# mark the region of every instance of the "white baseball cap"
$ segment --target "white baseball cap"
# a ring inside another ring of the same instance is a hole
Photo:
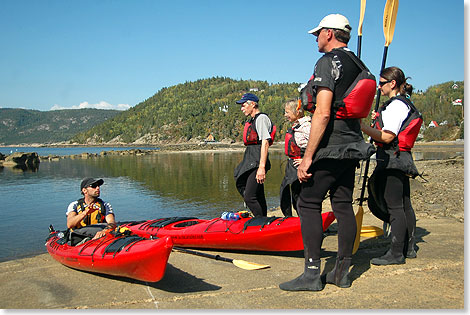
[[[308,33],[318,36],[319,31],[324,28],[335,29],[337,29],[345,31],[349,33],[350,33],[351,29],[352,29],[347,18],[345,16],[338,14],[330,14],[323,18],[317,27],[310,30]]]

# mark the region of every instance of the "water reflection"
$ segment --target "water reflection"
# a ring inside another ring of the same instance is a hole
[[[68,204],[81,197],[79,187],[81,179],[85,177],[103,178],[105,182],[101,190],[102,199],[111,203],[116,213],[117,219],[122,221],[174,216],[193,216],[203,218],[212,218],[220,215],[223,211],[244,209],[243,200],[236,190],[232,171],[242,158],[243,153],[183,153],[179,152],[142,156],[111,156],[83,159],[65,159],[41,162],[37,172],[19,172],[7,166],[0,171],[0,227],[2,234],[0,241],[0,261],[45,252],[44,240],[47,236],[47,228],[51,223],[57,229],[65,229],[66,218],[65,213]],[[281,164],[285,159],[280,152],[271,155],[272,169],[269,173],[265,189],[269,208],[277,207],[279,203],[279,186],[282,179]],[[19,229],[25,233],[18,233]]]
[[[415,161],[428,160],[442,160],[454,158],[458,157],[462,157],[464,156],[464,152],[454,151],[413,151],[413,157]]]
[[[62,159],[55,161],[42,161],[36,171],[16,170],[10,167],[0,168],[0,229],[2,233],[0,240],[0,261],[27,255],[45,252],[44,242],[49,224],[53,224],[57,229],[65,229],[66,218],[65,213],[68,204],[81,197],[79,187],[81,179],[85,177],[103,178],[105,182],[101,190],[101,197],[112,204],[118,220],[137,220],[173,216],[193,216],[201,218],[212,218],[220,215],[223,211],[244,209],[243,200],[236,189],[233,174],[234,169],[241,160],[244,152],[161,153],[143,156],[110,156],[82,159]],[[282,151],[272,151],[270,155],[272,169],[268,172],[265,187],[268,208],[279,207],[279,188],[283,177],[286,159]],[[456,152],[432,152],[433,158],[447,158]],[[414,152],[416,160],[430,158],[430,152]]]

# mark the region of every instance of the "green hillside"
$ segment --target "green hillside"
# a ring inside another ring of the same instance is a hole
[[[464,81],[451,81],[429,87],[424,93],[414,93],[411,98],[416,106],[421,112],[424,118],[424,124],[426,128],[432,120],[441,125],[437,128],[428,128],[424,131],[424,140],[428,141],[464,139],[464,117],[463,113],[464,107]],[[453,101],[458,100],[459,98],[462,102],[462,106],[457,106],[453,105]]]
[[[74,135],[80,132],[87,130],[91,127],[101,123],[108,119],[117,115],[120,111],[112,110],[83,109],[44,111],[7,108],[0,108],[0,144],[9,145],[13,144],[52,143],[60,142],[68,140]]]
[[[259,105],[261,110],[267,113],[282,133],[285,122],[283,117],[284,111],[282,105],[287,99],[298,96],[297,83],[270,84],[264,81],[240,81],[222,77],[216,77],[181,84],[167,88],[163,88],[153,96],[123,113],[89,130],[74,137],[74,141],[83,143],[93,139],[97,142],[120,141],[127,143],[132,143],[139,139],[147,143],[182,142],[199,137],[204,140],[210,133],[217,140],[229,139],[240,141],[244,123],[246,118],[240,110],[240,106],[235,103],[245,92],[255,89],[254,93],[258,95],[260,99]]]
[[[193,139],[205,139],[210,133],[218,141],[225,139],[240,141],[243,130],[243,124],[246,119],[235,101],[239,99],[243,93],[253,90],[260,97],[260,109],[268,114],[277,126],[277,140],[281,140],[288,125],[283,116],[284,111],[282,105],[287,99],[297,97],[299,83],[288,83],[270,84],[265,81],[255,81],[235,80],[223,77],[214,77],[193,82],[189,82],[162,89],[153,96],[130,109],[85,132],[76,135],[73,140],[79,143],[86,143],[92,141],[99,143],[105,143],[111,141],[129,143],[172,143],[183,142]],[[447,121],[447,125],[436,128],[430,128],[424,132],[424,140],[452,140],[463,137],[463,131],[462,106],[453,106],[452,101],[459,98],[464,99],[464,82],[447,82],[431,87],[425,92],[419,91],[413,94],[412,99],[424,117],[426,128],[431,120],[435,120],[439,123]],[[386,100],[382,96],[381,103]]]
[[[65,141],[94,144],[115,143],[155,144],[164,143],[180,143],[195,139],[203,140],[210,134],[218,141],[226,139],[233,141],[241,141],[245,117],[235,102],[246,92],[253,91],[260,99],[260,109],[269,115],[278,128],[276,140],[282,140],[288,125],[283,116],[284,112],[282,104],[289,98],[298,98],[298,83],[286,83],[270,84],[265,81],[235,80],[224,77],[216,77],[180,84],[162,89],[151,97],[126,111],[119,111],[88,109],[74,110],[48,111],[44,112],[32,110],[14,109],[0,109],[0,144],[41,143],[51,143]],[[425,91],[416,91],[411,98],[424,117],[426,128],[432,120],[444,125],[434,128],[428,128],[423,132],[424,140],[453,140],[464,137],[463,118],[463,106],[452,106],[453,101],[460,98],[464,104],[464,82],[452,81],[432,86]],[[387,100],[382,96],[381,102]]]

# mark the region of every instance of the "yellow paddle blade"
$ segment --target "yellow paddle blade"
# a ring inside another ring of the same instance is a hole
[[[360,233],[360,236],[364,238],[371,238],[383,235],[384,233],[383,229],[375,226],[362,226]]]
[[[361,234],[361,230],[363,218],[364,211],[362,206],[359,206],[358,212],[357,212],[355,217],[356,219],[357,230],[353,248],[352,254],[355,254],[357,251],[359,246]]]
[[[235,259],[232,261],[234,265],[242,269],[249,270],[257,270],[261,269],[270,268],[270,266],[268,265],[264,265],[256,263],[246,261],[242,260],[235,260]]]
[[[362,36],[362,28],[365,12],[366,4],[366,0],[361,0],[360,17],[358,29],[358,36]]]
[[[399,2],[398,0],[387,0],[384,11],[383,24],[383,28],[385,40],[385,46],[388,47],[391,42],[392,42],[394,33],[397,14],[397,13]]]

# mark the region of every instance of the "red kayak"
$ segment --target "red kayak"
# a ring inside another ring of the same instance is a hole
[[[165,237],[170,236],[173,240],[175,246],[195,248],[258,251],[294,251],[303,250],[303,244],[300,226],[300,219],[296,217],[266,217],[244,218],[234,221],[225,220],[218,218],[210,220],[182,217],[173,217],[145,221],[128,223],[123,225],[129,228],[133,233],[143,237]],[[322,213],[323,225],[324,232],[335,219],[333,212]]]
[[[173,247],[173,243],[170,237],[154,239],[146,239],[130,233],[109,233],[105,236],[95,240],[86,240],[81,244],[73,246],[74,236],[59,237],[60,232],[52,231],[46,243],[46,247],[50,255],[59,262],[69,267],[80,270],[130,278],[143,281],[154,282],[159,281],[164,275],[168,259]]]

